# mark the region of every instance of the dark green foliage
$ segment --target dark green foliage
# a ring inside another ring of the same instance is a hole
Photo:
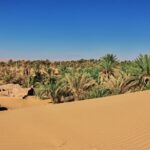
[[[88,73],[92,78],[98,82],[99,80],[99,76],[100,70],[99,66],[94,66],[96,67],[91,67],[83,69],[83,73]]]
[[[111,95],[111,93],[109,89],[99,88],[101,87],[96,87],[94,88],[88,92],[87,91],[87,95],[86,98],[89,99],[101,97],[105,97],[106,96]]]

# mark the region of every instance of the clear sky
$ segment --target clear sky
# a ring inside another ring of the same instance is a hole
[[[150,54],[150,0],[0,0],[0,58],[3,59],[9,58],[18,59],[42,59],[59,60],[87,58],[98,58],[107,53],[114,53],[121,59],[135,58],[140,53],[146,53]]]

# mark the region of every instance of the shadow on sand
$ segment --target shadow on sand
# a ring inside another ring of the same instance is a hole
[[[5,107],[0,107],[0,111],[5,111],[9,109]]]

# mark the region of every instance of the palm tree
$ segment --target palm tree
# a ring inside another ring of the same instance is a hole
[[[139,83],[134,79],[136,78],[132,78],[130,75],[123,72],[119,72],[117,76],[113,76],[111,75],[109,79],[105,79],[101,84],[102,87],[106,89],[109,89],[110,90],[112,94],[120,94],[125,93],[129,91]]]
[[[104,79],[104,78],[108,78],[108,80],[110,76],[113,75],[114,75],[114,68],[116,64],[117,60],[116,56],[112,54],[109,54],[105,55],[105,56],[101,58],[100,63],[100,71],[101,69],[100,78],[101,83]]]
[[[140,56],[135,60],[137,61],[135,61],[140,70],[142,75],[146,76],[150,76],[150,56],[146,54],[144,55],[140,54],[142,55],[138,55]]]
[[[38,85],[37,92],[37,96],[39,96],[42,100],[43,98],[50,99],[51,99],[53,103],[60,103],[61,101],[61,94],[64,92],[62,91],[66,89],[62,87],[64,86],[63,85],[61,81],[57,82],[55,78],[52,79],[52,77],[50,82],[41,83],[43,84],[38,83],[39,87]]]
[[[78,73],[77,72],[73,74],[72,73],[70,74],[66,74],[65,76],[65,80],[67,83],[67,85],[69,89],[73,95],[75,100],[80,100],[85,98],[85,94],[87,90],[91,88],[91,87],[95,85],[95,81],[87,74],[83,73],[84,74]]]
[[[135,62],[139,71],[138,74],[135,75],[138,80],[139,80],[139,85],[140,83],[142,90],[148,83],[149,85],[150,79],[150,56],[146,54],[144,55],[140,54],[142,55],[138,55],[140,56],[135,60]]]

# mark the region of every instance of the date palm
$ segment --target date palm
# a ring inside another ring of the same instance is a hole
[[[39,84],[37,91],[37,96],[43,99],[43,98],[50,99],[51,99],[53,103],[58,103],[62,101],[60,101],[61,99],[61,94],[64,92],[62,91],[66,89],[62,87],[64,86],[63,85],[62,82],[57,82],[56,79],[52,78],[50,82],[46,82],[42,84]]]
[[[150,56],[146,54],[144,55],[141,54],[135,61],[136,64],[139,71],[137,75],[136,73],[137,80],[139,80],[139,85],[140,83],[142,90],[144,87],[145,86],[150,82]]]
[[[131,88],[132,88],[138,84],[138,82],[128,74],[127,74],[123,72],[119,72],[117,76],[113,76],[111,75],[109,79],[105,79],[101,85],[103,88],[108,89],[113,93],[111,94],[120,94],[125,93],[131,90]]]
[[[114,70],[117,60],[116,56],[112,54],[109,54],[105,55],[105,56],[101,58],[100,63],[100,71],[101,69],[100,76],[100,80],[102,83],[104,79],[107,78],[109,79],[111,75],[114,75]]]
[[[84,74],[79,73],[76,73],[72,74],[67,74],[65,75],[65,79],[67,83],[67,85],[69,89],[73,95],[75,100],[79,100],[84,99],[86,91],[90,89],[91,87],[95,85],[95,81],[90,77],[89,76],[88,74],[82,73]]]
[[[139,68],[139,70],[140,70],[142,75],[149,76],[150,76],[150,56],[146,54],[144,55],[141,54],[136,60],[135,62]]]

